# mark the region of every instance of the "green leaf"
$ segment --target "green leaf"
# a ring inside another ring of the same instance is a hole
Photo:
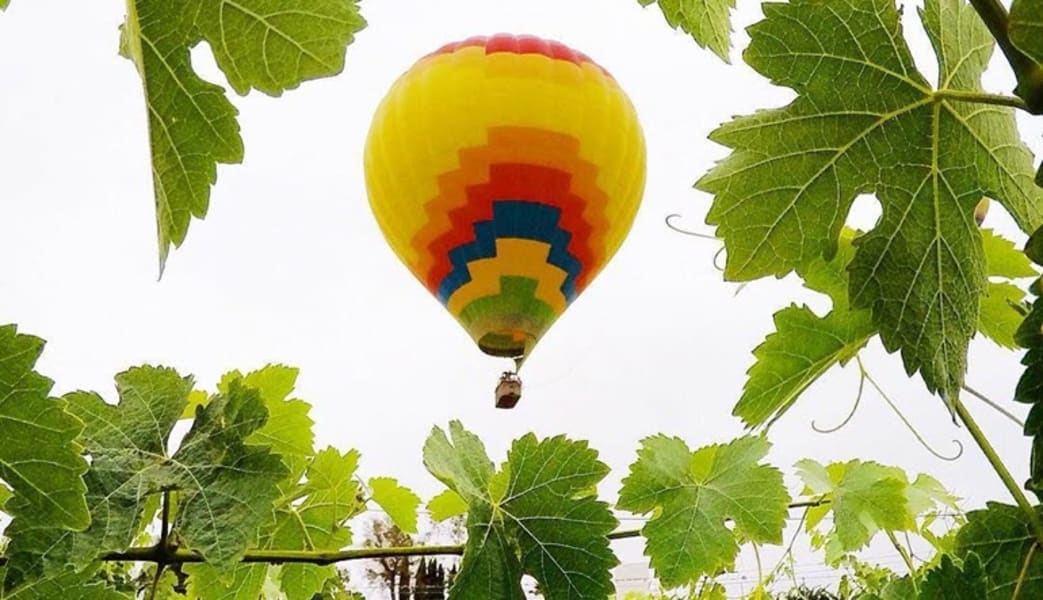
[[[966,561],[972,552],[980,558],[987,583],[985,599],[1009,599],[1017,585],[1019,574],[1025,571],[1020,592],[1020,598],[1043,598],[1043,554],[1032,549],[1036,539],[1025,515],[1018,507],[990,502],[985,509],[968,512],[968,520],[957,535],[956,555]],[[1025,565],[1026,557],[1031,557],[1031,562]]]
[[[290,470],[290,478],[295,483],[300,477],[314,451],[314,435],[312,429],[314,422],[309,415],[311,406],[306,402],[298,399],[288,399],[294,388],[299,373],[298,369],[281,365],[269,365],[259,370],[251,372],[244,376],[238,371],[232,371],[224,375],[218,386],[220,392],[227,393],[232,383],[238,381],[244,386],[258,390],[270,416],[265,424],[247,439],[247,443],[268,446],[282,457],[284,462]]]
[[[1008,280],[1039,276],[1033,268],[1030,259],[1010,241],[985,228],[982,232],[987,274],[990,278],[1001,278],[1009,281],[989,281],[982,296],[978,326],[979,331],[1002,347],[1013,349],[1018,346],[1015,340],[1016,333],[1024,318],[1021,308],[1025,294],[1023,290]]]
[[[827,563],[836,564],[844,554],[860,549],[866,545],[879,530],[896,531],[907,531],[915,528],[915,514],[910,505],[908,480],[900,469],[857,460],[825,466],[806,458],[796,464],[798,475],[806,485],[803,495],[829,502],[808,510],[805,525],[809,533],[819,532],[812,540],[814,545],[825,548]],[[818,527],[830,512],[833,516],[833,526],[824,533]]]
[[[886,349],[900,350],[908,373],[920,371],[929,389],[953,398],[962,385],[968,344],[977,327],[979,299],[986,284],[984,250],[973,212],[983,195],[997,199],[1027,232],[1043,223],[1043,192],[1032,183],[1032,155],[1018,137],[1011,108],[953,101],[946,92],[976,93],[993,46],[989,33],[971,8],[959,0],[927,0],[921,16],[940,61],[940,92],[931,88],[915,66],[902,36],[899,14],[893,0],[796,0],[762,5],[766,19],[750,28],[751,42],[743,57],[752,67],[776,83],[794,89],[799,97],[786,107],[735,119],[712,133],[712,139],[733,149],[733,153],[700,180],[696,186],[716,196],[708,217],[727,247],[726,277],[741,280],[788,273],[822,256],[831,257],[852,203],[859,194],[875,193],[883,208],[879,225],[858,240],[851,267],[850,296],[854,308],[870,308]]]
[[[100,555],[128,547],[140,531],[142,514],[151,496],[167,489],[176,495],[177,508],[173,526],[184,545],[199,552],[216,567],[227,567],[236,562],[248,545],[255,542],[258,528],[272,519],[273,502],[278,493],[277,483],[288,474],[280,459],[266,447],[245,444],[245,439],[264,425],[268,414],[257,392],[234,383],[226,394],[218,395],[199,411],[191,428],[174,454],[168,453],[170,433],[183,412],[192,386],[192,378],[183,378],[171,369],[139,366],[116,376],[119,405],[110,405],[95,393],[77,392],[65,396],[70,411],[85,423],[83,442],[92,463],[85,478],[92,523],[84,533],[57,532],[52,529],[11,528],[12,565],[32,575],[55,564],[67,563],[82,567]]]
[[[205,406],[209,403],[210,395],[206,392],[202,390],[194,390],[189,394],[185,409],[180,418],[184,420],[190,420],[195,418],[197,408]]]
[[[613,589],[609,568],[619,563],[610,550],[607,535],[618,525],[607,504],[597,500],[590,490],[608,474],[608,467],[596,459],[598,454],[583,442],[574,442],[560,436],[539,441],[532,433],[515,441],[497,475],[481,441],[455,420],[450,425],[451,440],[442,429],[435,427],[424,446],[424,463],[430,472],[462,497],[469,506],[467,525],[469,534],[461,567],[450,592],[451,599],[522,600],[526,597],[520,585],[524,573],[536,578],[546,599],[606,598]],[[501,488],[494,480],[506,482]]]
[[[797,269],[808,288],[829,295],[833,302],[833,310],[824,317],[819,317],[809,307],[792,305],[776,313],[774,319],[776,331],[768,336],[754,351],[756,361],[749,371],[743,394],[733,411],[750,428],[772,423],[783,415],[811,384],[837,364],[846,364],[876,333],[868,310],[851,310],[847,298],[848,280],[847,267],[854,255],[852,240],[857,232],[844,228],[837,252],[830,261],[818,256]]]
[[[244,158],[236,110],[221,87],[201,79],[192,68],[189,49],[206,40],[233,89],[243,95],[252,88],[275,96],[310,79],[335,75],[343,69],[345,48],[365,25],[354,0],[238,0],[234,2],[130,0],[121,38],[121,53],[134,62],[143,82],[148,116],[161,270],[171,247],[183,244],[192,217],[203,218],[207,211],[211,186],[216,180],[216,163],[238,163]]]
[[[1038,63],[1043,63],[1043,4],[1036,0],[1015,0],[1011,8],[1009,26],[1009,33],[1011,41],[1019,50],[1032,58]]]
[[[1039,276],[1038,272],[1032,267],[1031,261],[1027,255],[1016,247],[1014,243],[989,229],[981,230],[987,274],[990,277],[997,277],[1007,279],[1016,279]]]
[[[417,533],[417,512],[420,502],[420,498],[408,488],[400,485],[396,479],[387,477],[370,478],[369,483],[372,500],[382,507],[395,524],[404,532],[413,534]]]
[[[3,484],[0,484],[0,513],[5,512],[5,506],[8,500],[13,496],[13,492]]]
[[[1024,435],[1032,437],[1032,451],[1030,457],[1030,476],[1025,485],[1026,489],[1034,492],[1039,500],[1043,501],[1043,298],[1037,298],[1032,305],[1031,311],[1021,324],[1015,335],[1015,340],[1021,347],[1029,349],[1020,362],[1026,367],[1017,384],[1014,397],[1015,401],[1031,405],[1025,421]]]
[[[260,531],[259,547],[267,550],[336,551],[351,544],[352,534],[346,522],[362,513],[365,507],[359,485],[355,479],[359,456],[355,450],[342,454],[334,448],[327,448],[314,456],[307,468],[305,480],[295,485],[280,501],[277,507],[275,521]],[[190,594],[203,600],[257,599],[266,579],[276,579],[269,570],[277,567],[265,565],[236,565],[231,571],[206,564],[185,565],[185,570],[190,576]],[[333,565],[285,564],[280,569],[281,588],[289,600],[310,600],[323,586],[326,581],[337,576],[336,569]]]
[[[878,594],[872,593],[865,594],[858,596],[858,600],[909,600],[917,597],[916,591],[916,587],[909,576],[893,578],[885,584]]]
[[[962,569],[956,566],[950,556],[944,555],[941,559],[939,566],[928,571],[921,586],[920,594],[917,600],[981,600],[986,597],[986,579],[981,562],[976,554],[971,553],[964,561]]]
[[[1015,401],[1031,405],[1028,415],[1025,421],[1024,434],[1032,438],[1032,448],[1029,467],[1030,476],[1024,487],[1036,494],[1037,498],[1043,500],[1043,298],[1037,297],[1033,303],[1030,311],[1015,333],[1015,340],[1018,345],[1029,350],[1021,361],[1025,369],[1017,384],[1014,397]],[[1025,255],[1038,264],[1043,264],[1043,226],[1030,236],[1025,248]],[[1031,288],[1034,294],[1039,294],[1042,279],[1037,279]]]
[[[465,514],[468,509],[468,504],[459,494],[452,490],[446,490],[433,498],[427,505],[427,508],[433,521],[438,522],[444,521],[453,517]]]
[[[87,527],[90,519],[84,497],[86,489],[81,477],[89,465],[82,457],[77,439],[83,427],[82,423],[64,410],[61,403],[48,397],[53,383],[33,370],[44,346],[44,341],[33,336],[18,334],[15,325],[0,326],[0,478],[13,490],[14,498],[9,501],[0,500],[0,507],[26,527],[44,526],[79,529]]]
[[[22,585],[6,592],[0,587],[0,600],[54,600],[59,598],[63,600],[132,600],[133,596],[123,592],[117,591],[103,582],[91,577],[89,572],[79,574],[69,571],[64,571],[57,574]],[[0,567],[0,580],[4,580],[4,571]]]
[[[667,588],[678,587],[732,566],[739,549],[739,540],[776,544],[781,543],[789,499],[780,470],[761,462],[771,446],[764,437],[747,436],[723,445],[711,445],[692,452],[682,439],[655,436],[643,440],[638,459],[630,468],[630,474],[623,482],[618,508],[640,514],[654,513],[653,518],[643,527],[642,532],[647,541],[646,552],[658,577]],[[725,522],[729,520],[734,524],[731,529]]]
[[[238,565],[229,571],[220,569],[208,564],[193,564],[184,566],[183,570],[189,575],[188,584],[189,597],[199,600],[255,600],[260,599],[270,566],[263,564]]]
[[[986,293],[981,300],[978,328],[981,333],[1002,347],[1012,349],[1018,347],[1014,337],[1024,318],[1023,314],[1015,307],[1020,307],[1026,293],[1014,284],[989,282],[985,289]]]
[[[658,0],[659,7],[670,27],[674,29],[679,28],[690,35],[700,47],[710,49],[726,62],[730,61],[728,55],[731,44],[730,38],[731,34],[730,12],[735,6],[735,0]],[[638,0],[642,6],[647,6],[656,2],[657,0]]]

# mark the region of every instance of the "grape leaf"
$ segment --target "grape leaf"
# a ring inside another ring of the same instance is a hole
[[[1036,539],[1025,516],[1019,507],[990,502],[985,509],[972,511],[967,514],[968,521],[957,533],[956,555],[966,561],[972,552],[980,558],[987,582],[985,599],[1011,599],[1020,574],[1024,573],[1020,591],[1020,598],[1043,598],[1043,553],[1032,549]],[[1026,557],[1032,561],[1025,565]]]
[[[446,490],[427,502],[427,506],[431,519],[436,522],[444,521],[453,517],[465,514],[468,509],[468,504],[459,494],[452,490]]]
[[[921,586],[920,593],[917,600],[981,600],[986,597],[986,579],[981,562],[977,555],[972,553],[963,562],[962,568],[956,566],[951,557],[947,555],[942,556],[940,564],[927,572]]]
[[[771,446],[764,437],[747,436],[723,445],[716,444],[691,451],[681,439],[656,436],[644,439],[637,461],[633,464],[620,492],[618,508],[640,514],[655,513],[641,531],[647,541],[645,550],[658,577],[667,588],[677,587],[732,566],[739,549],[738,535],[744,541],[781,543],[790,498],[786,490],[781,472],[774,467],[761,463]],[[727,527],[726,520],[732,520],[733,528]]]
[[[91,577],[89,572],[80,574],[70,571],[66,571],[22,585],[6,592],[0,587],[0,600],[53,600],[57,598],[64,600],[132,600],[133,596],[115,589],[103,582]],[[0,567],[0,581],[4,580],[4,570]]]
[[[825,466],[810,459],[798,461],[796,467],[800,478],[805,484],[803,495],[829,502],[808,509],[805,524],[806,531],[812,534],[813,545],[825,549],[827,562],[834,565],[847,553],[864,547],[879,530],[905,531],[914,529],[916,512],[910,505],[910,485],[904,473],[899,469],[857,460]],[[833,513],[833,526],[823,533],[819,527],[828,513]]]
[[[382,507],[397,527],[406,533],[417,533],[417,512],[420,502],[420,498],[408,488],[400,485],[396,479],[387,477],[370,478],[369,483],[372,500]]]
[[[1037,279],[1030,288],[1036,296],[1029,313],[1016,331],[1015,340],[1018,345],[1028,350],[1021,362],[1025,369],[1018,381],[1014,396],[1015,401],[1031,405],[1023,430],[1023,434],[1032,438],[1032,447],[1029,466],[1030,476],[1024,487],[1036,494],[1038,499],[1043,500],[1043,299],[1040,295],[1043,279]],[[1043,227],[1030,236],[1025,249],[1025,255],[1037,264],[1043,265]]]
[[[269,365],[244,376],[237,370],[225,374],[217,386],[220,393],[227,393],[233,381],[239,381],[244,386],[258,390],[270,416],[263,426],[247,438],[246,443],[268,446],[282,457],[283,461],[290,470],[289,480],[294,484],[298,481],[314,452],[314,435],[312,429],[314,422],[309,415],[311,406],[301,399],[288,399],[294,388],[299,373],[298,369],[281,365]]]
[[[1011,42],[1020,50],[1038,63],[1043,63],[1043,4],[1037,0],[1015,0],[1010,10],[1009,33]]]
[[[1032,267],[1032,263],[1028,256],[1016,247],[1014,243],[989,229],[982,229],[982,236],[987,276],[1008,279],[1016,279],[1039,276],[1038,272]]]
[[[359,455],[355,450],[343,454],[332,448],[327,448],[314,456],[307,468],[305,481],[295,484],[286,493],[277,507],[275,521],[261,530],[259,548],[269,550],[335,551],[351,544],[352,534],[347,522],[365,509],[360,487],[354,477],[357,468]],[[190,576],[191,596],[205,600],[256,599],[260,594],[265,581],[272,578],[269,565],[237,565],[231,571],[206,564],[194,564],[183,568]],[[338,576],[333,565],[287,564],[280,568],[281,588],[289,600],[309,600],[320,591],[328,579]]]
[[[1015,340],[1016,332],[1024,319],[1023,315],[1016,307],[1021,306],[1025,293],[1021,288],[1009,283],[990,282],[987,286],[985,294],[982,298],[978,326],[980,332],[997,344],[1005,348],[1013,349],[1018,346]]]
[[[854,255],[852,240],[857,232],[844,228],[837,252],[830,261],[818,256],[797,269],[808,288],[829,295],[834,307],[825,317],[819,317],[809,307],[792,305],[777,312],[774,317],[776,328],[753,352],[756,360],[749,372],[742,396],[733,409],[733,414],[741,418],[751,428],[771,423],[781,417],[807,388],[836,364],[846,364],[876,333],[868,311],[850,309],[847,297],[847,267]]]
[[[84,424],[63,409],[62,403],[48,396],[53,383],[33,370],[45,344],[42,339],[18,333],[14,325],[0,326],[0,479],[11,486],[0,491],[0,508],[13,517],[18,527],[87,528],[90,518],[85,500],[86,487],[81,477],[89,466],[81,455],[81,447],[77,441]],[[13,491],[13,499],[2,498]]]
[[[730,61],[728,55],[731,44],[730,38],[731,34],[730,12],[735,6],[735,0],[658,0],[658,5],[669,26],[674,29],[679,28],[690,35],[700,47],[710,49],[726,62]],[[657,0],[638,0],[643,7],[657,2]]]
[[[255,541],[257,528],[271,520],[278,482],[288,474],[279,457],[266,447],[245,444],[244,439],[264,425],[268,412],[256,391],[234,383],[226,394],[216,396],[198,412],[192,427],[173,456],[168,451],[168,439],[186,404],[192,385],[191,378],[183,378],[170,368],[137,367],[115,376],[120,403],[112,406],[95,393],[75,392],[65,397],[69,411],[84,422],[83,442],[92,464],[85,478],[92,523],[82,534],[12,526],[11,540],[12,564],[31,576],[57,563],[68,563],[81,567],[103,554],[128,547],[137,535],[149,496],[166,490],[176,493],[177,507],[173,527],[181,541],[221,568],[234,563],[247,546]]]
[[[571,441],[561,436],[539,440],[531,433],[515,441],[497,473],[480,440],[456,421],[450,423],[451,440],[441,428],[434,428],[424,447],[424,463],[428,470],[468,503],[468,538],[460,570],[449,593],[451,599],[522,600],[526,597],[520,584],[524,573],[537,579],[543,596],[549,600],[607,597],[613,589],[609,568],[619,563],[610,550],[607,535],[618,525],[607,504],[597,500],[592,491],[608,472],[608,467],[596,459],[598,454],[583,442]]]
[[[857,596],[858,600],[909,600],[917,597],[915,586],[909,576],[894,577],[887,581],[879,593],[868,593]]]
[[[978,328],[984,335],[1002,347],[1013,349],[1018,346],[1015,339],[1017,330],[1025,317],[1021,310],[1025,294],[1022,289],[1009,281],[1027,277],[1038,276],[1027,256],[1016,248],[1014,243],[985,228],[982,234],[986,265],[986,274],[990,279],[987,284],[981,300]]]
[[[216,163],[238,163],[244,158],[236,110],[221,87],[201,79],[192,68],[189,50],[201,41],[208,42],[222,71],[235,91],[243,95],[252,88],[275,96],[310,79],[334,75],[342,71],[346,46],[353,41],[354,34],[365,26],[355,0],[246,0],[161,2],[149,0],[131,0],[122,30],[121,53],[133,61],[142,79],[148,116],[161,271],[171,246],[178,247],[183,243],[192,217],[203,218],[207,211],[211,186],[216,180]]]
[[[980,92],[980,76],[992,53],[992,38],[973,10],[959,0],[928,0],[920,15],[941,63],[939,90],[933,90],[916,69],[902,36],[899,15],[893,0],[798,0],[762,5],[767,18],[749,29],[752,41],[743,57],[756,71],[799,94],[787,107],[735,119],[716,130],[710,138],[733,149],[733,153],[702,178],[696,187],[716,195],[707,219],[727,246],[726,277],[741,280],[788,273],[820,256],[833,255],[842,226],[856,196],[874,192],[883,207],[879,225],[858,240],[851,267],[850,296],[853,308],[869,308],[887,350],[900,350],[908,373],[920,372],[928,388],[950,398],[957,394],[965,373],[967,345],[977,326],[979,300],[986,282],[982,243],[973,212],[983,195],[997,199],[1027,232],[1043,223],[1043,191],[1032,182],[1032,155],[1018,138],[1012,109],[955,101],[953,95]]]
[[[227,571],[204,563],[183,566],[183,570],[189,575],[188,582],[189,597],[199,600],[257,600],[261,596],[270,566],[263,564],[238,565]]]
[[[1015,0],[1011,8],[1010,17],[1008,28],[1011,42],[1019,50],[1043,66],[1043,4],[1036,0]],[[1026,90],[1022,97],[1034,94],[1032,98],[1025,98],[1031,103],[1037,103],[1043,102],[1043,91],[1038,90]],[[1043,186],[1043,164],[1041,164],[1036,179],[1038,185]],[[1043,85],[1038,76],[1027,84],[1038,86]],[[1023,92],[1020,85],[1018,92]]]

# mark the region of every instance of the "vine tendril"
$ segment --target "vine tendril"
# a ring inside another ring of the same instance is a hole
[[[672,223],[672,220],[682,218],[682,215],[675,213],[668,215],[665,219],[665,223],[668,227],[676,232],[686,235],[705,239],[717,241],[717,237],[713,235],[705,234],[682,228]]]
[[[966,384],[963,384],[962,389],[971,395],[1021,427],[1024,428],[1025,424],[1022,420],[1001,406],[973,388]]]
[[[921,445],[930,453],[939,459],[948,462],[952,462],[960,458],[964,452],[964,445],[957,439],[951,440],[957,449],[956,453],[951,456],[945,456],[930,446],[915,427],[911,423],[896,405],[877,383],[868,373],[865,369],[860,357],[856,356],[857,363],[863,375],[876,390]]]
[[[811,427],[816,433],[826,434],[835,433],[847,425],[852,419],[860,405],[863,395],[866,378],[865,370],[860,370],[860,379],[857,394],[854,402],[850,410],[845,418],[840,423],[835,426],[827,428],[820,428],[817,424],[815,420],[812,420]]]

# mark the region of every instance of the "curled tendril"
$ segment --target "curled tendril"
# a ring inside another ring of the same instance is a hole
[[[721,241],[716,236],[697,232],[685,229],[674,224],[672,221],[676,219],[682,218],[682,215],[676,213],[668,215],[665,219],[665,223],[667,227],[676,232],[685,235],[715,241]],[[713,267],[722,274],[725,270],[725,266],[721,264],[720,260],[726,249],[723,245],[715,252],[713,259]],[[736,292],[736,294],[747,284],[743,283]]]
[[[930,453],[939,459],[948,462],[952,462],[960,458],[964,452],[964,446],[959,440],[955,439],[951,440],[957,449],[955,454],[951,456],[945,456],[931,447],[896,405],[869,374],[865,370],[861,362],[860,358],[856,357],[859,367],[865,378],[876,390],[921,445]]]
[[[674,213],[669,215],[665,218],[665,222],[668,227],[676,232],[686,235],[711,240],[719,240],[716,236],[701,233],[689,230],[676,226],[671,220],[682,218],[682,215]]]
[[[844,427],[851,421],[860,405],[863,395],[866,378],[866,374],[861,371],[857,394],[854,402],[850,410],[845,418],[840,423],[835,426],[826,428],[820,428],[817,424],[815,420],[812,420],[811,427],[815,432],[822,434],[828,434],[837,432]]]
[[[714,255],[713,260],[713,267],[717,270],[722,273],[725,271],[724,266],[719,263],[719,259],[724,252],[726,248],[722,246]]]

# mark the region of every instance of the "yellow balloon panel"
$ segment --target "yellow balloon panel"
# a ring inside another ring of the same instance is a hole
[[[422,59],[395,83],[374,117],[365,152],[366,177],[372,211],[395,253],[469,331],[484,352],[503,356],[524,356],[619,248],[634,219],[644,188],[645,150],[643,135],[632,104],[612,77],[589,58],[562,45],[537,38],[502,35],[450,44]]]

